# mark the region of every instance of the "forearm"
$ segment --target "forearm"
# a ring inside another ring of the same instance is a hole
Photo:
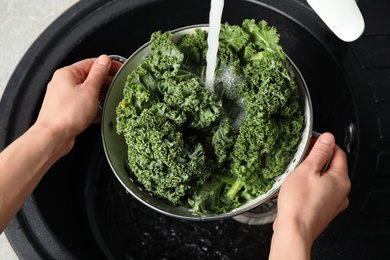
[[[64,155],[72,144],[55,134],[50,129],[34,125],[23,135],[0,153],[0,232],[2,232],[11,219],[17,212],[34,189],[47,171],[60,157]]]
[[[303,233],[305,233],[298,225],[294,224],[282,225],[285,223],[278,223],[278,226],[274,232],[272,239],[270,254],[269,259],[272,260],[284,259],[297,260],[303,260],[310,259],[311,253],[311,249],[313,241],[310,240],[308,236]]]

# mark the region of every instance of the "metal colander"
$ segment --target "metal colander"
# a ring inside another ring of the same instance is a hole
[[[312,135],[313,116],[311,100],[307,86],[300,72],[291,60],[287,56],[289,63],[289,68],[295,76],[295,80],[298,86],[299,103],[305,119],[301,139],[297,147],[293,158],[288,164],[282,174],[276,177],[272,188],[266,193],[252,200],[247,201],[239,207],[227,213],[219,214],[209,214],[201,215],[194,213],[191,209],[179,206],[173,206],[166,203],[145,190],[130,176],[125,167],[127,156],[127,146],[124,137],[116,133],[116,108],[123,98],[123,89],[127,81],[127,77],[150,53],[150,43],[148,42],[127,59],[113,54],[111,58],[124,62],[123,66],[119,70],[112,82],[104,103],[102,118],[102,132],[103,144],[108,161],[113,171],[118,179],[125,189],[137,199],[149,207],[161,213],[174,217],[190,220],[213,220],[235,216],[250,210],[276,196],[284,180],[299,164],[302,160],[304,156]],[[208,30],[208,25],[196,25],[181,28],[171,31],[173,35],[172,39],[175,43],[183,34],[192,34],[196,28],[200,28],[204,30]]]

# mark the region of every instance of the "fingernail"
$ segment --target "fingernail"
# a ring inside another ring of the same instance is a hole
[[[110,58],[106,55],[102,55],[98,57],[97,62],[99,64],[106,67],[108,66],[110,62]]]
[[[323,134],[319,137],[319,141],[322,143],[329,145],[332,143],[334,138],[333,135],[329,134]]]

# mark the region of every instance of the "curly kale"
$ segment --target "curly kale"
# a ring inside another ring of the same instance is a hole
[[[275,28],[271,27],[264,21],[257,23],[253,20],[245,20],[241,26],[225,24],[221,28],[216,70],[215,93],[205,88],[205,80],[207,41],[207,32],[197,28],[194,34],[182,36],[178,42],[174,43],[170,32],[154,32],[151,37],[151,54],[129,76],[123,91],[124,97],[117,108],[117,132],[124,135],[128,146],[128,159],[126,165],[130,175],[134,175],[139,183],[149,192],[171,204],[189,207],[199,214],[228,212],[242,204],[245,200],[252,199],[268,191],[273,183],[273,178],[282,173],[293,155],[296,146],[300,139],[303,117],[297,99],[297,86],[291,73],[286,66],[287,60],[282,48],[278,45],[279,37]]]

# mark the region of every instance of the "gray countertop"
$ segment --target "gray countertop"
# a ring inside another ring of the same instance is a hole
[[[11,0],[13,1],[0,0],[1,5],[0,12],[1,21],[0,26],[0,95],[1,97],[14,70],[25,53],[31,45],[47,27],[60,15],[71,6],[79,0],[36,0],[32,1],[24,0]],[[18,258],[10,246],[4,233],[0,235],[0,259],[7,260],[17,260]]]
[[[24,0],[14,0],[10,1],[0,0],[1,5],[0,12],[1,23],[0,24],[0,44],[1,48],[0,55],[0,97],[2,94],[12,73],[20,60],[31,45],[42,32],[60,15],[71,6],[79,0],[36,0],[32,1]]]

